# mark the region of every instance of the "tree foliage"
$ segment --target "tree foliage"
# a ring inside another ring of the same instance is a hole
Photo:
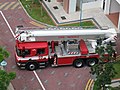
[[[9,53],[5,48],[0,46],[0,62],[4,59],[9,57],[10,54]]]
[[[13,72],[7,73],[6,71],[2,70],[0,70],[0,90],[7,90],[7,88],[11,80],[13,80],[16,76],[17,75]],[[0,62],[6,58],[8,58],[10,54],[9,53],[4,47],[0,47]]]
[[[98,58],[100,59],[102,63],[99,63],[95,65],[92,67],[91,68],[91,73],[94,75],[96,75],[96,79],[95,84],[97,85],[96,88],[96,89],[100,90],[103,89],[101,90],[106,90],[106,86],[104,85],[109,84],[111,84],[111,81],[114,76],[115,76],[116,72],[114,68],[112,63],[110,62],[104,63],[106,64],[103,63],[106,59],[110,61],[114,59],[114,57],[115,51],[111,45],[107,45],[105,46],[99,45],[101,46],[96,47],[96,53],[98,53],[100,57]],[[105,56],[106,52],[108,54],[109,55]]]
[[[109,62],[105,64],[97,64],[91,68],[91,70],[92,74],[96,74],[96,81],[97,87],[95,87],[99,90],[102,88],[104,89],[102,90],[105,90],[106,87],[104,86],[107,84],[111,84],[111,79],[115,76],[116,72],[114,68],[113,67],[112,63]]]
[[[6,71],[2,70],[0,70],[0,90],[7,90],[7,88],[11,80],[13,80],[16,76],[17,75],[13,72],[7,73]]]
[[[97,46],[95,51],[99,56],[99,60],[103,62],[105,62],[103,61],[107,59],[109,61],[114,60],[116,58],[115,51],[111,45],[109,44],[104,46],[102,45]],[[106,54],[106,55],[105,56],[105,54]]]

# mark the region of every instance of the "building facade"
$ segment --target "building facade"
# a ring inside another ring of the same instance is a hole
[[[101,7],[101,0],[57,0],[57,2],[59,2],[63,3],[63,7],[66,12],[69,13],[73,13],[79,11],[80,11],[80,10],[81,4],[83,8],[82,9],[82,10],[87,9],[99,7]]]
[[[102,0],[102,7],[104,11],[104,12],[108,17],[115,25],[120,31],[120,0]]]

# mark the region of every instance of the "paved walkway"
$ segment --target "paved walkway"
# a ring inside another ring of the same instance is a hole
[[[5,2],[0,2],[0,10],[4,11],[5,10],[10,10],[21,9],[22,8],[19,3],[18,1],[9,1]]]
[[[112,80],[112,81],[110,86],[115,87],[116,87],[120,86],[120,79],[116,79]]]
[[[63,9],[63,7],[61,3],[56,2],[56,0],[51,0],[51,2],[48,2],[43,0],[43,4],[45,8],[46,8],[49,13],[49,15],[51,15],[57,24],[62,24],[72,22],[78,22],[80,19],[80,11],[75,12],[77,13],[73,13],[67,14]],[[92,9],[83,10],[82,13],[82,19],[85,19],[94,18],[97,24],[98,22],[99,26],[103,27],[107,27],[112,28],[110,27],[115,27],[115,26],[107,17],[103,12],[104,11],[100,8],[94,8]],[[61,17],[65,17],[67,19],[62,19]],[[59,9],[54,9],[56,7]]]

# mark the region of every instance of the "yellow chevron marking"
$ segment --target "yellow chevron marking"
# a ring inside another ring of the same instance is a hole
[[[36,26],[43,28],[47,27],[43,25],[35,22],[33,21],[30,22],[30,23]]]
[[[92,79],[90,83],[89,84],[88,90],[91,90],[91,86],[92,86],[94,80]]]
[[[19,4],[19,2],[18,2],[10,9],[15,9]]]
[[[6,10],[12,6],[15,2],[12,2],[3,9]]]
[[[91,79],[89,79],[85,88],[85,90],[88,90],[88,87],[91,81]]]
[[[9,3],[10,2],[6,2],[0,6],[0,10],[1,9]]]

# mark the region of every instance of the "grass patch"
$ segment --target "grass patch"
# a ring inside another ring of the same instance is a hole
[[[96,28],[96,27],[92,21],[84,21],[82,22],[80,23],[82,24],[78,23],[75,23],[63,25],[60,26],[81,26],[87,28]]]
[[[47,13],[43,8],[41,4],[39,2],[33,3],[32,1],[20,0],[26,10],[30,16],[34,19],[38,21],[52,25],[56,25],[54,23]]]
[[[37,1],[34,3],[33,4],[32,0],[26,0],[28,1],[24,0],[20,0],[26,10],[31,17],[36,20],[47,24],[55,26],[54,22],[52,20],[47,13],[46,10],[45,11],[41,4]],[[84,21],[84,23],[83,21],[81,25],[84,27],[88,27],[91,28],[89,27],[94,28],[96,27],[93,23],[92,21]],[[60,25],[61,26],[80,26],[80,23],[72,23],[74,24],[70,24]]]
[[[110,90],[120,90],[120,87],[113,87],[115,88],[111,88]]]
[[[95,81],[94,85],[93,90],[98,90],[97,87],[97,83]]]
[[[115,69],[117,73],[114,78],[120,78],[120,61],[116,62],[113,64]]]

